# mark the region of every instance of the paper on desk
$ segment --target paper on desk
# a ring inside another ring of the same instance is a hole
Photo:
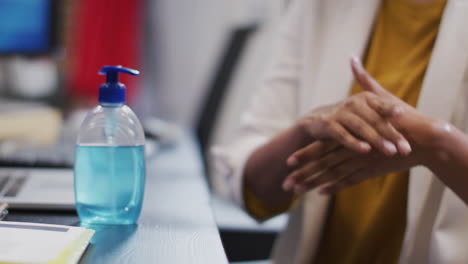
[[[66,226],[11,222],[0,222],[0,263],[77,263],[95,231],[79,227],[70,227]]]

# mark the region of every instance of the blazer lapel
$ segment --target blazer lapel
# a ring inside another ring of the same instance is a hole
[[[451,121],[459,89],[461,89],[467,62],[468,36],[468,28],[466,21],[468,14],[468,0],[448,0],[439,29],[438,35],[426,74],[418,104],[418,110],[426,115],[446,120]],[[430,237],[432,226],[438,211],[443,190],[443,184],[425,168],[416,168],[411,171],[409,190],[407,231],[400,260],[401,263],[425,263],[426,261],[428,243],[430,243]]]
[[[301,116],[317,107],[338,102],[348,96],[353,82],[353,78],[349,63],[351,55],[363,56],[372,30],[376,14],[381,1],[380,0],[358,1],[334,1],[328,0],[322,2],[329,6],[327,9],[332,11],[333,15],[330,20],[322,23],[328,26],[320,25],[322,32],[318,33],[314,31],[313,38],[319,36],[321,43],[318,48],[308,49],[310,54],[306,54],[305,59],[304,79],[300,102],[301,106],[300,111]],[[306,42],[315,43],[316,39],[312,39]]]
[[[316,107],[337,102],[343,99],[349,94],[353,80],[350,68],[349,61],[351,55],[362,55],[365,51],[379,5],[380,0],[358,1],[340,1],[326,0],[321,2],[325,6],[324,13],[331,10],[334,15],[322,22],[328,26],[320,25],[321,32],[311,32],[310,38],[305,40],[305,44],[311,44],[319,36],[326,40],[317,48],[312,49],[305,47],[306,52],[304,64],[303,81],[300,91],[300,117]],[[328,206],[328,198],[313,191],[306,195],[302,204],[304,212],[303,231],[299,252],[295,263],[311,263],[317,248]]]

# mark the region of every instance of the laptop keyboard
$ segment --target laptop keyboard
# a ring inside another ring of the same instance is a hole
[[[26,180],[26,177],[24,176],[14,179],[12,179],[12,183],[6,192],[3,196],[6,197],[16,197],[16,196],[21,188],[24,184]]]
[[[13,148],[6,146],[5,148],[5,143],[0,143],[0,167],[11,167],[34,168],[73,168],[74,160],[74,150],[75,146],[73,141],[58,141],[60,142],[49,146],[39,147],[17,147],[11,150]],[[153,155],[157,150],[159,145],[156,140],[147,139],[145,146],[145,156],[147,157]]]
[[[0,175],[0,197],[16,197],[19,192],[29,176],[27,172],[23,172],[15,171],[17,172],[13,172],[5,173]],[[12,173],[17,173],[16,176]],[[18,172],[19,173],[21,173],[19,176]]]
[[[0,150],[0,167],[19,167],[54,168],[72,168],[74,159],[74,147],[73,143],[71,144],[58,143],[50,146],[40,147],[32,147],[18,148],[17,150],[8,152]]]
[[[0,167],[12,167],[35,168],[72,168],[74,163],[74,153],[76,136],[76,132],[71,128],[64,126],[61,132],[58,142],[54,144],[40,147],[36,146],[25,146],[20,143],[13,141],[0,141]],[[150,156],[156,152],[158,148],[160,140],[158,136],[145,131],[146,140],[145,149],[145,155],[146,157]]]
[[[0,195],[6,187],[7,184],[10,178],[10,176],[6,175],[0,175]]]

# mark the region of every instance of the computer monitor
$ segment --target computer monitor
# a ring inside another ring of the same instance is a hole
[[[0,55],[18,54],[25,55],[37,55],[51,53],[55,48],[57,43],[56,34],[57,5],[60,0],[0,0]]]

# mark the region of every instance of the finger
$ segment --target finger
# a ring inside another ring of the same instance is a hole
[[[328,140],[320,140],[308,145],[305,147],[297,151],[290,155],[290,156],[287,160],[287,165],[291,167],[301,166],[303,164],[320,158],[327,154],[328,152],[332,151],[340,146],[339,142]]]
[[[365,105],[353,110],[356,114],[362,118],[376,130],[378,134],[392,142],[397,148],[399,153],[406,156],[410,154],[412,150],[410,145],[407,139],[398,131],[395,128],[389,121],[384,119],[378,114],[379,112],[369,105]],[[375,102],[372,98],[368,100]]]
[[[318,163],[314,162],[309,164],[308,164],[300,169],[294,171],[286,177],[286,178],[283,182],[283,183],[282,187],[284,191],[291,191],[298,182],[302,182],[308,177],[314,177],[314,174],[318,172],[312,173],[312,171],[320,171],[320,168],[318,168],[317,164]]]
[[[361,62],[358,58],[354,56],[351,60],[351,64],[353,75],[364,91],[366,91],[382,96],[387,99],[392,99],[394,100],[393,104],[401,100],[383,88],[363,67]],[[378,106],[377,110],[382,116],[387,117],[391,116],[392,117],[399,115],[403,112],[403,107],[395,105],[392,106],[392,101],[374,101],[374,106]],[[399,150],[403,153],[401,154],[407,155],[411,150],[410,146],[408,149],[409,144],[401,140]]]
[[[302,193],[306,190],[310,190],[316,188],[321,185],[327,186],[339,182],[346,181],[345,179],[349,178],[354,172],[361,170],[367,166],[361,162],[355,162],[355,159],[349,158],[336,166],[327,170],[313,178],[308,180],[304,183],[302,185],[298,185],[294,187],[294,192]]]
[[[367,179],[368,177],[363,169],[355,172],[354,172],[347,177],[339,180],[333,183],[328,184],[322,187],[319,191],[320,194],[329,195],[333,195],[346,188],[360,183]]]
[[[352,112],[348,111],[339,115],[338,121],[350,131],[355,135],[367,142],[368,142],[373,146],[377,148],[382,152],[387,155],[393,155],[397,153],[397,149],[395,145],[391,142],[384,138],[370,125],[360,117]]]
[[[287,191],[291,190],[294,185],[299,185],[306,181],[308,178],[312,178],[321,172],[328,169],[328,168],[333,167],[342,162],[349,159],[357,154],[353,151],[345,148],[340,148],[340,149],[329,153],[329,154],[319,160],[309,163],[301,168],[296,170],[289,175],[285,180],[283,184],[283,189]]]
[[[394,118],[404,113],[404,108],[400,106],[396,106],[395,103],[390,102],[386,100],[370,99],[368,101],[368,105],[374,110],[378,113],[383,116],[388,115],[386,114],[391,113],[391,120],[399,120]],[[396,143],[398,149],[401,154],[406,156],[410,154],[412,150],[411,146],[406,138],[403,137],[400,132],[398,132],[394,126],[398,124],[394,122],[387,122],[392,129],[397,132],[391,133],[394,135],[386,135],[392,142]],[[396,136],[397,133],[400,136]]]
[[[373,97],[371,98],[367,98],[367,104],[375,111],[380,115],[383,117],[393,117],[402,114],[404,109],[395,102],[395,101],[391,100],[387,100],[377,97]]]
[[[356,80],[359,84],[363,90],[371,92],[378,95],[389,96],[394,96],[382,87],[380,85],[364,68],[360,60],[360,59],[355,56],[354,55],[351,59],[351,66],[353,74]]]
[[[333,139],[337,141],[348,148],[360,153],[366,153],[371,150],[371,146],[367,142],[359,140],[346,130],[342,125],[337,122],[329,123],[325,129],[327,134]]]

